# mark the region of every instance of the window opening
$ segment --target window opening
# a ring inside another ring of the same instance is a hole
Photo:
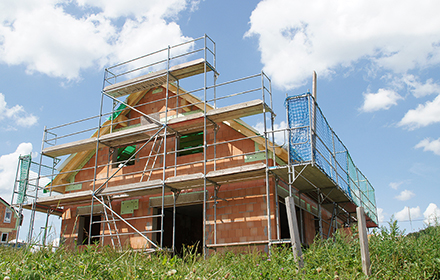
[[[129,159],[136,151],[136,145],[129,145],[131,146],[121,147],[117,149],[117,155],[115,152],[114,162],[116,162],[116,165],[115,163],[114,168],[116,168],[120,166],[122,164],[126,166],[134,165],[135,163],[135,158],[133,158],[129,161],[125,163],[125,161]]]
[[[11,223],[12,213],[12,211],[10,209],[6,208],[4,220],[4,223]]]
[[[1,237],[1,241],[0,242],[2,243],[6,243],[8,240],[8,233],[2,233]]]
[[[179,144],[179,150],[181,150],[178,154],[178,156],[182,156],[191,154],[202,153],[203,151],[203,131],[199,132],[183,135],[180,137]]]

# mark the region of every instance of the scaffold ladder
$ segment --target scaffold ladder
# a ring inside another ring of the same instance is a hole
[[[148,177],[146,181],[149,181],[151,177],[152,173],[158,157],[159,157],[159,152],[162,146],[163,142],[163,137],[158,141],[157,141],[160,136],[158,135],[156,135],[153,142],[150,152],[141,177],[140,182],[144,181],[143,180],[149,164],[150,160],[153,156],[154,153],[154,158],[149,172]]]
[[[108,228],[110,238],[113,248],[117,248],[116,247],[114,239],[116,238],[117,244],[117,245],[121,251],[122,249],[122,244],[120,238],[118,229],[113,212],[114,211],[110,211],[110,213],[107,212],[107,207],[103,207],[105,219],[106,219],[106,223]],[[105,203],[109,208],[109,209],[113,210],[111,200],[109,196],[105,197],[107,198],[102,197],[102,198]]]

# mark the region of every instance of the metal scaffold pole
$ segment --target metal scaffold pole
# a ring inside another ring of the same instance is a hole
[[[206,33],[204,36],[204,62],[205,60],[204,67],[204,92],[203,105],[204,107],[203,112],[204,116],[203,141],[203,176],[204,180],[203,189],[203,243],[202,241],[203,249],[203,254],[205,259],[207,257],[206,236],[206,216],[207,218],[206,211],[207,211],[206,200],[207,182],[206,177],[207,167],[206,169],[207,151],[207,128],[206,130],[207,122],[207,115],[206,117],[207,109],[207,76],[206,71],[207,73],[206,56],[207,56],[206,51]]]

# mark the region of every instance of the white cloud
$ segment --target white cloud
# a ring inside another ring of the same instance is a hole
[[[397,221],[409,221],[410,219],[413,220],[418,218],[422,216],[421,211],[419,206],[418,206],[414,208],[404,207],[404,209],[394,214],[394,218],[395,217]]]
[[[187,5],[198,1],[174,0],[148,1],[128,0],[123,1],[115,0],[77,0],[78,5],[85,8],[90,7],[97,7],[101,9],[106,16],[111,18],[128,17],[132,16],[136,18],[140,18],[144,17],[151,18],[157,17],[160,18],[171,17],[176,17],[181,10],[185,9]]]
[[[424,222],[429,225],[438,225],[440,222],[440,209],[436,204],[432,203],[430,203],[427,208],[423,214],[424,218],[425,218]]]
[[[396,73],[404,73],[408,70],[437,64],[440,60],[440,19],[436,12],[440,7],[440,2],[432,1],[419,2],[409,1],[381,1],[377,0],[351,1],[334,1],[266,0],[260,2],[250,16],[250,28],[245,36],[258,36],[261,59],[265,69],[276,86],[289,89],[303,85],[314,69],[322,76],[330,76],[340,67],[346,68],[361,60],[367,61],[369,69],[379,68],[389,70]]]
[[[388,110],[392,106],[397,104],[397,100],[403,99],[399,94],[392,90],[384,89],[379,89],[377,93],[368,93],[364,94],[364,102],[360,110],[364,112],[371,112],[381,110]]]
[[[418,128],[427,126],[436,123],[440,122],[440,95],[437,95],[433,101],[429,101],[424,104],[419,104],[416,109],[412,109],[408,111],[398,124],[399,126],[403,126],[411,130]]]
[[[399,186],[403,184],[405,182],[393,182],[389,183],[389,185],[392,189],[397,190]]]
[[[288,138],[286,134],[286,136],[284,135],[288,132],[284,131],[274,132],[275,142],[277,145],[281,145],[288,144]],[[278,124],[274,123],[274,127],[273,129],[274,131],[287,128],[287,123],[284,121],[282,121]],[[263,134],[264,130],[264,126],[263,122],[258,122],[256,126],[253,127],[261,134]],[[267,131],[271,131],[270,125],[267,126]],[[269,140],[272,141],[272,134],[269,134]]]
[[[10,202],[13,190],[19,157],[21,155],[26,155],[32,152],[32,143],[20,143],[15,152],[5,155],[0,156],[0,196],[6,200],[6,201]]]
[[[82,70],[93,67],[100,67],[108,63],[121,62],[121,59],[133,58],[137,55],[145,54],[152,49],[164,48],[168,43],[179,43],[188,39],[181,34],[180,27],[173,22],[169,23],[164,20],[168,18],[173,18],[190,5],[192,9],[199,2],[190,0],[142,1],[131,0],[127,1],[81,0],[73,1],[61,0],[21,1],[5,0],[0,5],[0,18],[3,19],[0,24],[0,61],[12,65],[25,65],[28,73],[40,72],[53,77],[59,77],[71,80],[79,79]],[[121,19],[124,15],[130,17]]]
[[[433,79],[429,79],[424,83],[419,82],[417,77],[413,75],[405,75],[403,78],[403,82],[407,85],[410,91],[414,96],[418,98],[426,96],[435,93],[439,94],[440,92],[440,85],[438,84],[433,82]]]
[[[34,115],[26,113],[23,107],[19,105],[16,105],[12,107],[8,107],[6,102],[5,97],[1,92],[0,95],[0,122],[4,119],[9,119],[13,121],[16,125],[24,127],[29,127],[35,124],[36,124],[38,119]],[[12,127],[14,126],[10,126],[8,127]]]
[[[440,138],[439,138],[436,140],[432,140],[429,138],[425,138],[425,139],[419,142],[415,147],[416,148],[423,148],[424,151],[431,151],[435,154],[438,155],[440,155]]]
[[[408,200],[415,196],[415,195],[412,191],[408,190],[403,190],[399,195],[395,197],[395,198],[399,200],[404,201]]]

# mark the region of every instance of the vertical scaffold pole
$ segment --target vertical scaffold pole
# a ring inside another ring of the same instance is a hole
[[[39,187],[40,177],[41,175],[42,159],[43,156],[42,153],[44,146],[44,137],[46,136],[43,136],[43,139],[41,147],[40,158],[39,162],[38,175],[36,181],[36,191],[35,195],[34,202],[32,205],[31,219],[30,221],[28,237],[28,244],[31,244],[32,240],[33,231],[34,227],[35,216],[36,208],[36,202],[38,198]],[[30,165],[32,164],[32,160],[31,159]],[[28,176],[27,179],[28,181]]]
[[[104,92],[101,92],[101,97],[100,110],[98,118],[99,119],[98,124],[97,138],[96,142],[95,155],[95,162],[94,171],[93,184],[92,189],[93,187],[90,210],[91,208],[90,217],[89,229],[88,240],[88,245],[91,245],[91,239],[92,231],[93,219],[94,205],[95,195],[96,183],[97,175],[98,159],[99,141],[102,122],[102,116],[104,97]]]
[[[162,188],[162,196],[161,201],[162,199],[161,212],[161,229],[160,248],[163,249],[164,226],[165,206],[164,208],[165,200],[165,191],[166,169],[166,153],[167,147],[168,115],[168,110],[169,88],[169,78],[170,72],[169,74],[170,64],[170,47],[168,44],[167,57],[167,74],[165,104],[165,114],[164,129],[164,133],[163,140],[164,138],[163,153],[163,165]],[[174,212],[173,215],[175,214]]]
[[[203,243],[202,241],[203,247],[203,254],[205,259],[207,257],[206,240],[206,220],[207,214],[206,216],[207,207],[206,202],[207,204],[206,197],[207,185],[206,174],[207,170],[206,166],[207,154],[207,128],[206,130],[207,122],[206,112],[207,108],[207,66],[206,64],[207,54],[206,50],[207,46],[207,36],[208,35],[204,34],[204,62],[205,60],[204,67],[204,97],[203,101],[204,107],[204,124],[203,141],[204,145],[203,152],[204,150],[203,175],[204,180],[203,197]]]
[[[265,144],[265,151],[266,165],[265,169],[266,197],[266,201],[267,221],[267,225],[268,249],[270,249],[271,245],[272,232],[271,231],[271,218],[270,197],[270,193],[269,170],[269,153],[268,140],[266,118],[266,106],[263,106],[263,117]],[[261,79],[262,95],[262,99],[264,103],[265,101],[264,77],[264,72],[261,72]]]

